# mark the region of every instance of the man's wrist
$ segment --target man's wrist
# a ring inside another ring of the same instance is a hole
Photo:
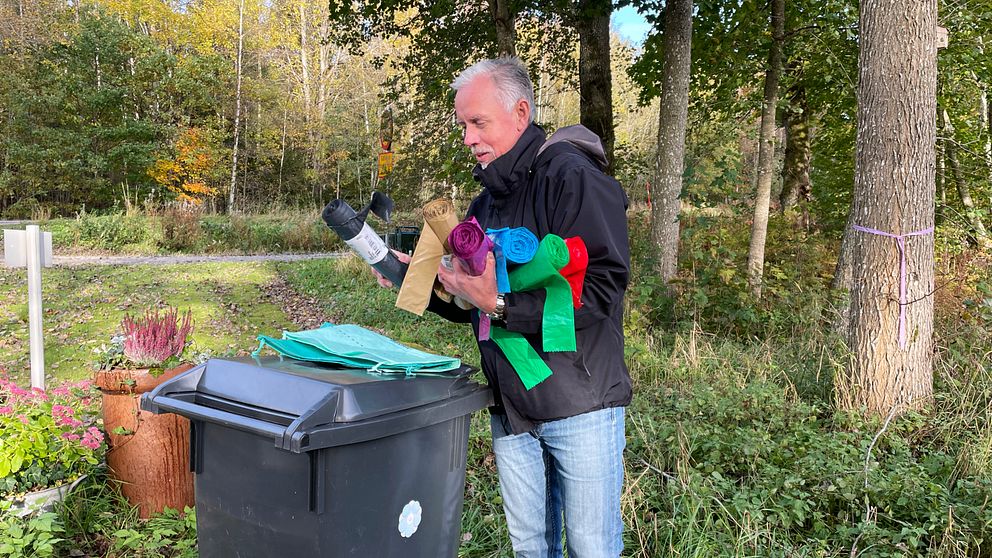
[[[504,320],[505,316],[506,302],[503,294],[497,294],[495,303],[492,311],[485,313],[493,320]]]

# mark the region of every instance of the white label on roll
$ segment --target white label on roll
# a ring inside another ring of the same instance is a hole
[[[383,241],[369,225],[365,223],[362,230],[354,237],[346,242],[353,250],[369,264],[372,265],[380,262],[388,255],[388,249]]]

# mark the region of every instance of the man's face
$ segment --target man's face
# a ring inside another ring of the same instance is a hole
[[[530,108],[525,100],[518,100],[511,111],[507,111],[497,98],[495,85],[489,76],[484,75],[476,78],[460,89],[456,94],[454,103],[457,122],[464,130],[464,144],[470,148],[478,163],[485,167],[497,158],[512,149],[528,125]]]

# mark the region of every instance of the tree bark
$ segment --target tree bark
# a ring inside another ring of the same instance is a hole
[[[305,2],[299,3],[300,29],[300,42],[301,82],[304,99],[304,114],[308,122],[311,116],[312,98],[309,68],[308,35],[308,31]]]
[[[516,43],[515,22],[515,14],[510,11],[509,0],[489,0],[490,12],[493,18],[496,35],[498,51],[500,56],[516,56],[515,41]]]
[[[775,146],[776,111],[778,100],[778,90],[782,67],[782,55],[784,36],[784,0],[772,0],[771,27],[773,40],[770,49],[764,87],[764,99],[761,120],[758,172],[758,179],[747,266],[749,287],[755,297],[761,297],[765,245],[767,230],[773,173]]]
[[[990,125],[989,104],[988,96],[984,84],[978,82],[980,86],[979,96],[980,108],[980,128],[985,135],[985,139],[983,143],[983,152],[985,161],[988,180],[992,185],[992,125]]]
[[[652,232],[654,241],[660,249],[660,255],[657,271],[665,286],[676,276],[680,229],[679,216],[683,174],[687,119],[688,93],[691,63],[692,17],[693,0],[669,0],[665,12],[663,68],[663,87],[661,96],[659,114],[658,147],[654,180],[658,197],[652,208]]]
[[[986,84],[980,81],[973,70],[972,74],[979,87],[980,119],[980,126],[985,138],[983,149],[989,183],[992,184],[992,119],[990,119],[989,105],[992,94]],[[985,54],[983,38],[979,35],[978,40],[978,52],[983,58]]]
[[[849,296],[852,286],[854,237],[856,233],[852,228],[855,223],[852,205],[840,246],[838,257],[830,287],[832,290],[844,293],[838,303],[836,316],[833,321],[833,327],[836,333],[846,339],[850,330],[850,300]]]
[[[904,261],[896,239],[864,231],[853,232],[853,272],[849,345],[852,354],[846,374],[838,378],[837,400],[842,406],[882,417],[924,404],[932,398],[934,238],[927,230],[934,225],[934,169],[936,90],[936,0],[893,2],[886,0],[863,0],[861,4],[856,159],[853,215],[857,225],[896,235],[917,234],[904,237]],[[905,319],[905,343],[900,342],[901,311]],[[901,297],[901,278],[907,287]],[[901,262],[905,262],[905,274],[901,274]]]
[[[945,169],[946,149],[946,140],[938,134],[935,146],[936,175],[935,180],[936,186],[935,225],[940,225],[944,222],[946,210],[946,173]],[[938,110],[937,114],[938,120],[937,125],[937,129],[942,131],[944,128],[944,121],[942,112]]]
[[[783,188],[780,197],[781,208],[784,213],[796,207],[800,200],[809,201],[811,196],[810,165],[811,155],[809,131],[809,113],[805,87],[799,83],[790,88],[789,103],[783,112],[786,123],[786,143],[783,174]]]
[[[228,212],[231,213],[235,212],[235,194],[237,186],[237,172],[240,135],[241,99],[243,49],[244,31],[244,0],[240,0],[239,5],[239,16],[238,41],[236,63],[236,89],[235,96],[236,104],[235,108],[234,133],[231,174],[228,203]]]
[[[610,59],[610,16],[613,3],[609,0],[579,0],[577,8],[576,27],[579,37],[580,48],[579,61],[580,103],[580,123],[598,135],[602,140],[608,163],[607,173],[612,174],[614,167],[614,129],[612,97],[612,79]]]

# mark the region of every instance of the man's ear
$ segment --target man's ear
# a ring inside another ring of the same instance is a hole
[[[515,105],[513,113],[515,121],[517,127],[517,131],[522,131],[528,126],[530,119],[530,114],[531,108],[528,102],[524,99],[519,99]]]

